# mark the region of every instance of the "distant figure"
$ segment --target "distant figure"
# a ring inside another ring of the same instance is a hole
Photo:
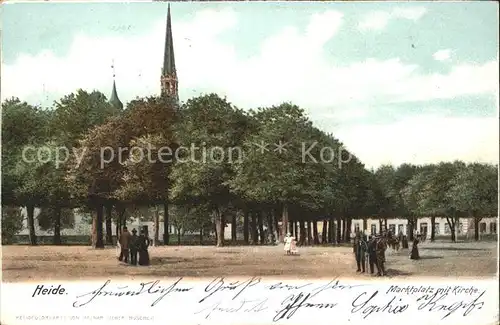
[[[150,260],[148,250],[149,244],[150,246],[150,241],[147,237],[143,228],[140,232],[140,236],[138,237],[137,244],[139,256],[139,259],[138,264],[142,266],[146,266],[150,264]]]
[[[121,251],[119,259],[119,261],[123,261],[122,260],[126,263],[128,263],[129,251],[129,246],[131,234],[128,231],[127,227],[124,227],[121,234],[119,241],[120,243]]]
[[[406,235],[403,235],[402,243],[402,247],[403,249],[407,249],[409,248],[408,239]]]
[[[410,259],[415,260],[421,259],[420,258],[418,249],[418,245],[419,241],[418,236],[415,236],[413,242],[411,253],[410,255]]]
[[[368,259],[370,271],[370,274],[374,274],[374,267],[376,264],[376,237],[374,236],[370,236],[369,238],[367,250],[368,254]]]
[[[132,229],[132,235],[130,238],[129,248],[130,250],[130,261],[131,265],[137,265],[138,245],[138,240],[137,231],[134,227],[134,229]]]

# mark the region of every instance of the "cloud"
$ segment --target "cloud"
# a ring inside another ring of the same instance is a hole
[[[391,19],[403,19],[415,21],[419,20],[426,12],[426,9],[423,7],[415,7],[411,8],[395,8],[390,11],[374,11],[367,14],[363,16],[362,20],[359,22],[358,27],[361,30],[377,30],[379,31],[385,29]]]
[[[447,117],[435,115],[426,115],[415,117],[409,117],[395,123],[385,124],[358,125],[347,129],[337,129],[335,133],[346,145],[348,150],[353,152],[369,167],[377,167],[383,164],[391,164],[398,165],[402,163],[424,164],[442,161],[451,161],[459,159],[468,162],[481,162],[498,163],[499,151],[498,145],[499,141],[499,133],[498,120],[494,118]]]
[[[378,60],[368,58],[360,62],[342,64],[324,50],[324,44],[334,37],[344,23],[343,13],[328,11],[311,16],[306,28],[302,31],[295,26],[286,26],[263,41],[258,52],[250,58],[239,57],[233,45],[220,40],[223,33],[238,30],[238,16],[231,10],[204,10],[196,13],[190,21],[173,21],[177,68],[182,101],[202,93],[215,92],[226,97],[237,106],[247,108],[278,104],[285,101],[291,101],[306,109],[313,120],[319,120],[326,131],[332,132],[370,164],[386,159],[397,162],[444,157],[479,157],[479,146],[468,150],[463,154],[449,150],[460,150],[462,138],[466,133],[478,141],[477,134],[491,129],[484,120],[472,121],[469,129],[464,127],[465,120],[452,120],[441,118],[431,118],[404,121],[388,125],[359,125],[359,121],[369,115],[371,107],[379,107],[385,103],[419,102],[423,104],[431,100],[498,93],[498,60],[477,64],[453,65],[448,73],[426,73],[420,66],[394,58]],[[2,98],[17,96],[32,103],[48,103],[80,88],[111,93],[112,79],[111,61],[115,60],[118,95],[124,103],[138,96],[148,96],[160,93],[160,73],[163,55],[165,23],[162,19],[149,33],[141,36],[92,38],[84,34],[77,35],[66,56],[61,57],[48,50],[34,55],[22,55],[12,64],[2,66]],[[417,20],[425,11],[416,12],[394,10],[392,15]],[[376,156],[370,150],[382,143],[387,143],[384,153]],[[414,152],[408,146],[418,147],[418,142],[435,150]],[[480,148],[488,160],[495,148],[486,145]],[[349,122],[351,129],[338,129],[341,122]],[[451,129],[438,132],[439,124]],[[492,143],[487,138],[482,137],[480,143]],[[337,118],[334,125],[327,118]],[[457,135],[455,140],[448,134]]]
[[[450,59],[451,55],[451,50],[449,49],[444,49],[438,51],[433,54],[433,58],[438,61],[447,61]]]

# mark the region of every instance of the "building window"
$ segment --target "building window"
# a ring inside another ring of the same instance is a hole
[[[497,223],[495,222],[491,222],[490,225],[490,233],[492,234],[496,234],[497,232]]]
[[[439,235],[440,233],[440,225],[439,223],[435,223],[434,228],[435,235]]]
[[[480,231],[481,233],[485,233],[486,231],[486,224],[487,223],[484,222],[480,223]]]
[[[360,231],[360,227],[359,223],[355,223],[355,227],[354,232],[357,233]]]
[[[373,235],[377,234],[376,233],[377,228],[376,230],[376,224],[372,224],[371,227],[371,234]]]
[[[398,226],[398,234],[403,233],[404,233],[404,226],[405,225],[401,224],[399,225]]]
[[[420,234],[422,234],[422,235],[427,233],[427,223],[421,223],[420,226]]]
[[[391,224],[389,225],[389,229],[391,233],[391,234],[395,234],[396,229],[396,225],[395,224]]]
[[[451,233],[449,224],[447,222],[445,225],[444,232],[445,234],[449,234]]]

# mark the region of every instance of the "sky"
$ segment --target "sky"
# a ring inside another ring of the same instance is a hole
[[[175,53],[181,101],[203,94],[215,92],[240,108],[248,109],[291,102],[303,108],[317,127],[334,135],[370,169],[381,165],[406,163],[422,164],[457,160],[498,163],[499,148],[498,95],[498,4],[494,2],[316,2],[252,2],[233,3],[173,2],[171,6]],[[167,9],[167,3],[44,3],[2,4],[2,41],[1,100],[14,96],[35,105],[47,107],[60,98],[81,88],[111,94],[114,62],[118,95],[124,104],[138,96],[159,95]]]

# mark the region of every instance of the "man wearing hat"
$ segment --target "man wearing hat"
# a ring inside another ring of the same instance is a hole
[[[130,250],[130,263],[133,265],[137,265],[138,245],[138,240],[137,231],[134,227],[134,229],[132,229],[132,235],[130,238],[129,248]]]

